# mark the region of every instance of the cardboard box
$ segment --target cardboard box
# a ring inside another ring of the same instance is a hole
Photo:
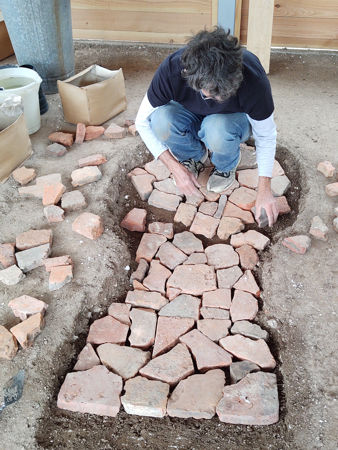
[[[13,123],[0,132],[0,182],[4,182],[17,167],[32,154],[32,148],[23,112]]]
[[[86,125],[100,125],[125,110],[127,106],[124,79],[122,69],[116,70],[109,70],[97,65],[93,65],[74,76],[64,81],[58,80],[57,84],[62,103],[65,121],[75,124],[80,122]]]
[[[8,33],[5,23],[0,12],[0,60],[6,59],[8,57],[14,54],[14,52]]]

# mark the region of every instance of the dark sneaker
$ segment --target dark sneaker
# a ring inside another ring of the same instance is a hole
[[[222,172],[214,168],[209,178],[207,185],[207,190],[219,193],[229,189],[236,179],[235,174],[236,176],[236,170],[239,164],[241,159],[241,154],[239,160],[237,164],[234,168],[227,172]]]
[[[205,153],[199,162],[192,159],[189,159],[181,162],[181,164],[187,168],[191,173],[193,173],[196,178],[197,178],[199,174],[204,168],[204,164],[206,161],[208,157],[208,152],[205,148]]]

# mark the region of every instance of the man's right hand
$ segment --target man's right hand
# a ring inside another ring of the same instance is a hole
[[[201,195],[198,189],[200,186],[195,177],[190,171],[176,160],[172,155],[168,149],[160,155],[159,158],[167,167],[173,175],[176,185],[183,194],[187,196],[197,195]]]

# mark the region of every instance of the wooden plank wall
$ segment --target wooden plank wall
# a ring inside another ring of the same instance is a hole
[[[188,37],[206,26],[211,27],[217,17],[217,0],[113,0],[71,0],[72,10],[73,32],[74,38],[134,41],[164,43],[185,43]]]
[[[337,0],[275,0],[273,25],[272,34],[272,46],[279,46],[332,49],[338,49],[338,4]],[[242,5],[241,28],[241,43],[245,44],[247,38],[248,18],[249,0],[243,0]]]

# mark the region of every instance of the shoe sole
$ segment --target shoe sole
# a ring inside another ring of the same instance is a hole
[[[207,186],[207,190],[211,192],[220,193],[226,191],[235,183],[236,179],[236,176],[234,180],[229,186],[220,190],[216,188],[216,190],[214,189],[209,189],[208,184],[209,186],[209,182],[208,180]],[[238,162],[234,168],[233,170],[236,172],[237,168],[239,165],[241,161],[241,155],[242,157],[241,150],[240,149],[240,154]]]

